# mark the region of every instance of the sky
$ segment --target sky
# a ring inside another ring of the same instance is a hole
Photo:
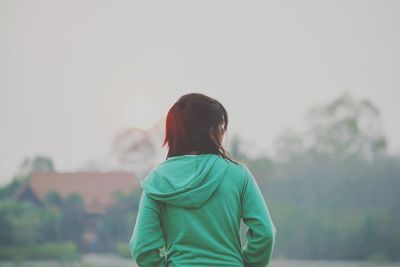
[[[268,152],[275,138],[286,129],[296,129],[302,125],[305,112],[312,106],[328,103],[346,91],[358,99],[369,99],[380,109],[389,144],[389,150],[400,154],[400,126],[398,118],[400,113],[400,1],[369,0],[301,1],[101,1],[25,1],[1,0],[0,6],[0,185],[9,182],[23,159],[37,155],[46,155],[53,159],[58,170],[73,170],[88,160],[102,159],[108,153],[112,140],[117,133],[128,127],[147,127],[157,120],[162,120],[173,103],[183,94],[191,92],[204,93],[219,100],[228,110],[229,120],[228,137],[238,133],[249,145],[248,150]]]

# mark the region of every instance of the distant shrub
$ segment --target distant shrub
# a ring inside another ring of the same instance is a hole
[[[379,263],[381,264],[389,262],[389,259],[386,254],[378,252],[376,252],[370,255],[367,259],[372,262]]]
[[[3,260],[14,260],[37,259],[46,259],[69,260],[74,260],[79,258],[79,256],[76,245],[72,242],[66,242],[64,243],[49,243],[33,245],[19,246],[6,246],[0,247],[0,258]]]
[[[116,253],[120,256],[126,258],[130,258],[132,257],[131,252],[129,248],[127,243],[120,242],[116,244]]]

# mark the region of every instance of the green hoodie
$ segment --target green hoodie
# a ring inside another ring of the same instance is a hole
[[[133,258],[139,266],[177,266],[181,267],[192,266],[227,266],[231,267],[266,266],[270,262],[275,241],[276,229],[272,221],[265,201],[254,177],[245,164],[236,164],[216,154],[201,154],[199,155],[186,155],[170,157],[151,170],[145,179],[141,180],[142,192],[135,224],[129,246]],[[246,233],[247,244],[242,248],[240,237],[240,219],[249,227]]]

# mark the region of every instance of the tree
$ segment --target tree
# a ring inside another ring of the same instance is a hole
[[[64,198],[62,210],[63,217],[61,225],[62,233],[63,240],[76,242],[74,243],[81,246],[81,241],[82,235],[85,229],[84,211],[83,202],[81,196],[74,193],[69,195],[65,200]]]
[[[113,142],[110,154],[111,159],[116,169],[137,173],[138,176],[142,176],[153,167],[156,154],[154,143],[150,133],[144,130],[135,128],[123,131],[116,136]]]
[[[127,243],[130,237],[129,233],[132,233],[137,213],[137,209],[139,204],[140,198],[142,191],[140,188],[134,188],[128,196],[124,194],[119,192],[114,195],[116,201],[115,205],[107,209],[106,213],[101,217],[98,226],[98,231],[101,239],[101,243],[104,244],[104,249],[108,251],[114,250],[117,242],[123,242]]]
[[[357,155],[369,159],[385,152],[387,143],[386,138],[383,132],[382,123],[379,110],[368,100],[355,100],[350,94],[344,94],[327,105],[319,106],[313,108],[307,112],[306,117],[308,119],[309,127],[304,136],[305,141],[311,149],[317,152],[325,154],[333,154],[341,156]]]
[[[47,223],[51,216],[49,212],[29,202],[18,202],[11,199],[0,201],[0,245],[6,246],[15,245],[28,245],[43,241],[45,233],[49,229],[44,229],[42,226]]]
[[[82,235],[85,229],[85,216],[83,202],[81,196],[78,194],[74,193],[63,199],[57,192],[48,192],[45,199],[45,207],[53,212],[54,216],[52,223],[53,224],[48,226],[50,232],[48,237],[55,241],[72,241],[76,243],[74,244],[80,245],[82,240],[81,241]]]
[[[275,142],[278,157],[273,158],[273,168],[264,170],[261,175],[268,178],[265,188],[265,196],[269,204],[272,216],[277,226],[279,235],[277,240],[276,255],[292,258],[365,260],[369,258],[399,260],[400,250],[400,217],[398,212],[400,188],[400,158],[386,154],[386,140],[378,110],[369,100],[356,100],[347,93],[327,104],[312,108],[306,114],[307,127],[302,131],[286,130]],[[270,160],[266,159],[260,165],[268,166]]]
[[[366,159],[371,159],[386,153],[387,141],[383,130],[381,117],[379,111],[375,105],[368,100],[355,100],[350,94],[343,94],[333,101],[327,104],[314,107],[306,112],[305,117],[307,126],[304,131],[297,132],[293,130],[285,130],[275,141],[275,147],[278,159],[286,159],[300,155],[306,151],[317,156],[330,156],[344,159],[350,157],[360,157]]]

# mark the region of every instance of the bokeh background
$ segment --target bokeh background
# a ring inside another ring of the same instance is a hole
[[[166,113],[176,100],[185,93],[200,92],[215,98],[225,106],[229,115],[228,132],[223,142],[233,157],[249,166],[261,188],[278,231],[272,266],[336,266],[396,265],[400,258],[400,104],[400,2],[363,0],[309,1],[22,1],[1,0],[0,9],[0,266],[23,260],[30,266],[45,266],[38,260],[74,260],[78,263],[111,266],[129,266],[133,264],[127,246],[134,224],[140,192],[139,182],[153,166],[165,159],[166,149],[161,147]],[[246,227],[242,225],[243,243]]]

